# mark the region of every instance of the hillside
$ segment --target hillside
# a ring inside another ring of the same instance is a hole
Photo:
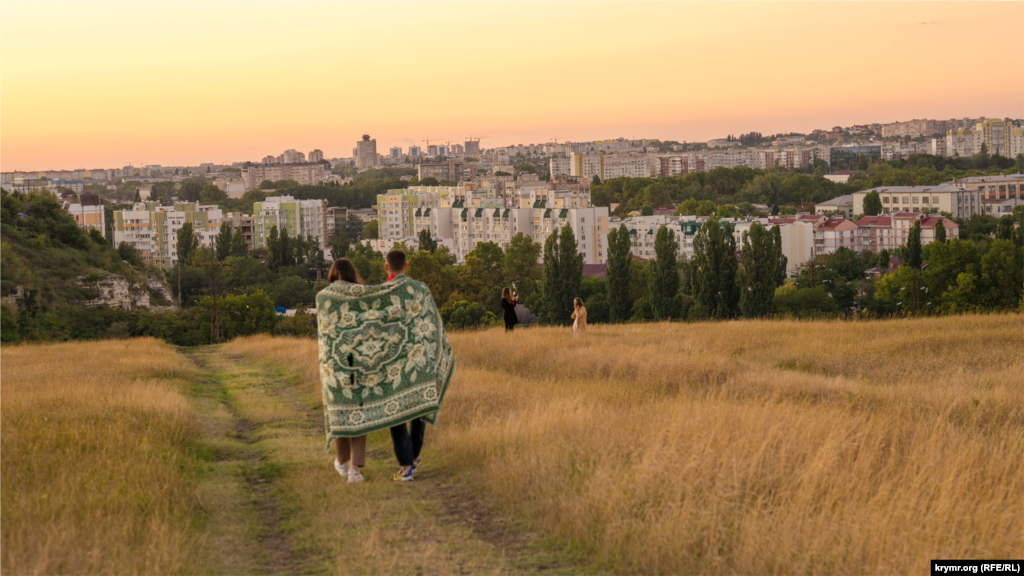
[[[152,339],[4,348],[2,370],[4,572],[375,573],[495,573],[906,574],[927,571],[932,558],[1012,558],[1024,555],[1024,472],[1019,465],[1024,446],[1023,320],[1018,313],[865,322],[773,321],[592,326],[589,341],[573,342],[566,328],[532,328],[509,335],[498,329],[451,334],[458,367],[437,428],[428,428],[422,470],[411,485],[390,482],[395,462],[386,432],[370,436],[365,485],[342,484],[324,451],[316,343],[310,339],[257,336],[183,353]],[[86,382],[72,369],[52,370],[56,357],[88,368]],[[76,476],[48,472],[71,463]],[[147,500],[147,483],[166,488]],[[54,417],[67,434],[49,434]]]
[[[103,336],[111,327],[111,310],[166,310],[171,308],[171,294],[164,283],[162,271],[144,266],[133,251],[120,252],[109,244],[98,231],[84,232],[50,195],[42,194],[10,194],[4,191],[2,197],[2,242],[0,246],[0,291],[2,298],[3,342],[26,340],[59,340]],[[118,336],[121,330],[115,329],[106,336]]]

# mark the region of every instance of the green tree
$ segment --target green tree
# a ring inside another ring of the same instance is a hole
[[[694,237],[694,255],[690,266],[694,297],[697,303],[710,318],[719,319],[731,318],[736,315],[739,298],[739,290],[736,282],[737,266],[735,240],[729,225],[725,231],[718,219],[714,217],[708,219]]]
[[[269,180],[263,180],[258,187],[261,190],[274,190],[274,185],[273,181]]]
[[[592,181],[591,185],[594,186],[599,186],[603,183],[598,175],[594,175]]]
[[[296,264],[295,253],[295,241],[290,237],[287,226],[283,226],[279,232],[279,255],[278,260],[281,266],[292,266]]]
[[[743,316],[749,318],[765,317],[772,314],[778,269],[777,252],[774,235],[759,223],[755,222],[751,226],[749,231],[743,233],[742,248],[743,265],[741,277],[743,281],[740,302],[740,306]]]
[[[230,224],[227,222],[222,222],[216,241],[216,251],[217,259],[222,261],[231,255],[232,231]]]
[[[187,202],[195,202],[200,201],[201,193],[203,189],[207,184],[207,180],[201,176],[188,178],[181,182],[178,195],[181,200]]]
[[[981,260],[982,283],[985,294],[984,302],[989,308],[996,309],[1010,310],[1019,308],[1022,303],[1021,299],[1024,274],[1024,251],[1016,247],[1010,240],[998,239],[992,241]]]
[[[199,201],[203,204],[220,204],[228,200],[227,194],[213,183],[206,184],[202,189],[201,188]]]
[[[773,238],[773,242],[774,252],[773,259],[776,264],[775,276],[774,277],[776,287],[780,286],[785,283],[787,275],[788,259],[783,252],[782,245],[781,230],[779,226],[774,226],[770,231]]]
[[[277,225],[271,225],[270,229],[267,235],[266,245],[267,253],[266,264],[271,270],[275,270],[282,265],[281,258],[280,242]]]
[[[655,251],[656,259],[650,272],[649,281],[649,291],[651,295],[654,318],[658,320],[670,320],[679,316],[678,303],[676,297],[679,293],[679,283],[680,279],[677,258],[678,245],[675,238],[674,232],[665,226],[661,226],[658,230],[655,240]]]
[[[876,216],[882,213],[883,208],[881,203],[880,194],[876,191],[872,191],[865,195],[863,206],[864,215],[869,216]]]
[[[230,255],[236,257],[246,257],[248,254],[248,246],[243,232],[240,226],[233,234],[231,242]]]
[[[195,233],[191,222],[185,222],[182,227],[178,230],[176,238],[176,245],[177,259],[179,263],[188,263],[192,254],[199,247],[199,240]]]
[[[369,239],[375,239],[379,238],[379,224],[377,220],[372,220],[365,223],[363,230],[363,237]]]
[[[458,301],[452,305],[440,309],[439,313],[446,328],[453,330],[491,326],[498,324],[498,317],[477,302]]]
[[[560,255],[559,244],[559,234],[557,230],[550,233],[545,241],[544,248],[544,280],[543,287],[545,320],[552,323],[566,324],[566,318],[563,313],[562,304],[563,299],[561,278],[559,272],[559,259]]]
[[[1005,214],[998,221],[995,234],[996,239],[1005,240],[1011,240],[1014,233],[1015,220],[1012,214]]]
[[[143,263],[139,251],[132,245],[126,242],[121,242],[117,249],[119,255],[122,260],[134,266],[141,266]]]
[[[425,228],[419,231],[418,238],[419,246],[421,250],[425,250],[433,254],[437,248],[437,242],[432,238],[429,230]]]
[[[920,269],[922,262],[921,227],[920,220],[915,220],[914,224],[911,229],[907,241],[907,257],[906,264],[912,268],[916,269]]]
[[[328,244],[331,254],[332,259],[335,260],[345,257],[348,252],[350,245],[348,238],[342,231],[336,230],[330,239]]]
[[[541,269],[538,264],[541,251],[541,246],[533,241],[530,237],[522,233],[517,233],[511,240],[504,253],[504,266],[505,282],[516,289],[523,303],[532,303],[539,294],[543,275]]]
[[[411,278],[426,284],[430,290],[435,303],[439,306],[443,306],[448,300],[451,290],[450,284],[443,268],[434,255],[425,250],[420,250],[409,256],[407,274]]]
[[[612,229],[608,235],[608,266],[606,274],[608,294],[609,316],[612,323],[623,322],[629,319],[632,309],[631,288],[630,284],[631,274],[630,269],[632,261],[630,237],[626,225],[622,224],[618,229]]]
[[[943,219],[940,218],[937,222],[935,228],[935,242],[940,243],[945,243],[947,238],[946,230]]]
[[[570,226],[567,224],[562,227],[559,242],[559,270],[562,289],[562,309],[565,316],[565,322],[569,324],[574,308],[574,298],[581,296],[581,286],[583,271],[583,254],[579,253],[575,234]]]

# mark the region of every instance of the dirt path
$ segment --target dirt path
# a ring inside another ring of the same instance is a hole
[[[202,372],[192,391],[200,415],[203,445],[208,448],[207,469],[199,489],[205,550],[215,573],[254,574],[330,573],[335,574],[419,574],[578,573],[586,571],[540,536],[520,530],[488,504],[482,495],[444,472],[443,457],[430,449],[429,430],[423,465],[414,483],[393,483],[390,478],[396,468],[387,432],[369,437],[365,484],[349,485],[333,471],[331,455],[325,453],[319,390],[307,390],[294,375],[221,352],[218,347],[205,347],[187,352]]]

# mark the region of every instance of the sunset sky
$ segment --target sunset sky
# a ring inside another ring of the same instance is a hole
[[[1024,116],[1024,2],[702,3],[573,3],[117,2],[5,2],[0,5],[0,162],[2,171],[114,167],[133,163],[173,165],[254,160],[292,148],[305,152],[320,147],[327,157],[347,156],[362,133],[376,137],[380,153],[392,146],[424,145],[423,138],[461,142],[469,135],[485,136],[483,146],[628,137],[697,141],[750,131],[769,133],[921,118]]]

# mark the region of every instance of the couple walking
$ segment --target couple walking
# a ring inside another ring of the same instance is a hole
[[[518,323],[518,318],[516,314],[515,309],[518,304],[519,296],[512,288],[505,287],[502,292],[502,299],[501,303],[504,313],[504,322],[506,332],[511,332]],[[574,311],[571,317],[573,320],[573,339],[586,338],[587,334],[587,312],[582,299],[578,297],[574,299]]]
[[[399,250],[391,250],[384,259],[389,281],[380,285],[364,285],[354,265],[346,257],[333,262],[328,277],[329,285],[316,296],[320,372],[324,406],[328,452],[333,442],[336,455],[335,470],[353,484],[364,480],[360,470],[365,464],[366,435],[389,428],[399,469],[392,480],[412,481],[418,466],[427,423],[435,424],[446,390],[455,370],[454,358],[437,309],[427,286],[405,276],[406,254]]]

